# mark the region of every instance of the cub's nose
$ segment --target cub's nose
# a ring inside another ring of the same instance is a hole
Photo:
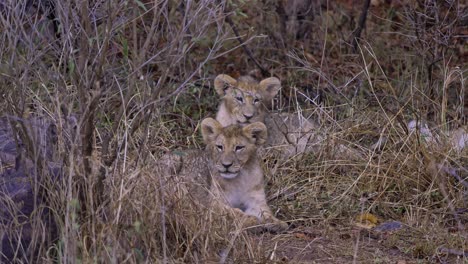
[[[222,162],[223,167],[227,170],[228,168],[232,166],[232,162]]]
[[[247,114],[249,115],[244,114],[244,118],[245,116],[246,120],[250,120],[253,116],[253,114]]]

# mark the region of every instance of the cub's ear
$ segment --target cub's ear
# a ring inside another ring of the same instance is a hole
[[[221,133],[222,127],[222,126],[219,122],[212,118],[207,118],[202,121],[201,126],[201,131],[203,139],[205,143],[206,144],[210,143],[210,142],[215,140],[217,136]]]
[[[228,75],[224,74],[221,74],[217,76],[214,81],[214,87],[216,91],[219,96],[223,96],[226,94],[226,90],[231,86],[235,86],[237,82],[235,79]]]
[[[266,100],[270,100],[278,93],[281,88],[281,83],[279,79],[275,77],[271,77],[261,81],[259,84],[261,89],[267,97]]]
[[[253,141],[258,146],[262,145],[266,142],[267,138],[267,129],[265,125],[263,123],[259,122],[255,122],[244,127],[243,128],[242,130],[245,136]]]

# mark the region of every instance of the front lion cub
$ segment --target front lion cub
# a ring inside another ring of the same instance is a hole
[[[208,183],[208,191],[201,195],[197,194],[197,199],[203,200],[203,196],[208,196],[211,206],[231,210],[236,216],[255,217],[256,221],[250,225],[262,224],[267,230],[276,232],[284,230],[288,227],[286,223],[275,218],[266,202],[263,171],[257,153],[258,147],[264,144],[267,137],[267,129],[263,123],[257,122],[242,126],[237,124],[224,127],[217,121],[211,118],[205,118],[201,124],[201,131],[206,147],[205,151],[193,151],[183,155],[172,154],[161,159],[167,164],[170,160],[175,174],[186,179],[194,179],[198,182]]]

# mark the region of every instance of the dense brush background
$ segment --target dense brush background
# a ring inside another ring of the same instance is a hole
[[[0,5],[0,98],[2,153],[0,157],[0,211],[0,232],[3,256],[0,261],[23,263],[207,263],[211,262],[242,263],[302,262],[331,263],[361,262],[365,263],[467,262],[468,160],[467,150],[454,148],[450,141],[450,135],[467,127],[468,6],[461,1],[349,0],[332,1],[318,0],[229,0],[173,1],[125,0],[105,1],[1,0]],[[316,152],[286,161],[265,157],[266,182],[269,201],[278,218],[290,222],[291,230],[283,234],[253,234],[239,230],[230,219],[217,216],[183,199],[186,194],[183,186],[176,192],[167,193],[162,176],[154,170],[156,161],[164,152],[202,147],[198,125],[201,119],[215,114],[219,100],[213,89],[213,78],[222,72],[235,77],[248,74],[261,78],[277,75],[283,85],[275,110],[303,114],[319,124],[317,132],[327,134],[327,140]],[[374,215],[379,222],[400,221],[405,227],[386,233],[373,233],[360,218],[374,224]],[[27,191],[35,198],[27,203],[11,194],[12,179],[27,179]],[[338,142],[354,148],[361,157],[335,157],[333,148]],[[429,140],[422,129],[408,130],[410,120],[425,121],[435,140]],[[365,5],[370,2],[365,24],[360,21]]]

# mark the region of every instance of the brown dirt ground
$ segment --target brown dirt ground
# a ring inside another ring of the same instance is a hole
[[[467,255],[465,257],[458,255],[461,252],[453,249],[451,254],[447,253],[445,249],[438,249],[431,258],[418,256],[418,245],[414,245],[414,237],[408,226],[396,231],[380,233],[356,226],[350,225],[337,227],[328,226],[318,227],[296,227],[282,234],[274,234],[266,233],[259,236],[255,236],[254,239],[265,253],[266,263],[396,263],[400,264],[413,263],[468,263]],[[422,246],[419,246],[421,251],[423,251]],[[403,246],[405,243],[408,247]]]

